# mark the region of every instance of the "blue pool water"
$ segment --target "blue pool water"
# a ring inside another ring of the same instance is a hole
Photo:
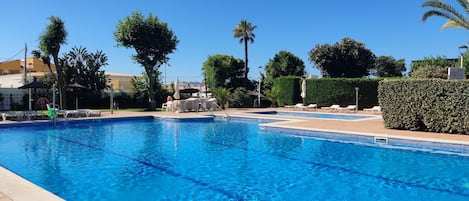
[[[374,146],[314,139],[306,136],[297,136],[284,131],[260,130],[258,120],[203,121],[145,120],[85,123],[60,125],[55,129],[45,126],[0,128],[0,165],[11,170],[38,185],[68,200],[361,200],[469,200],[469,157],[450,154],[436,154],[427,152],[385,148]]]
[[[249,113],[260,114],[272,115],[281,116],[304,117],[311,118],[327,119],[336,120],[361,120],[373,118],[376,118],[376,116],[368,115],[362,115],[342,114],[337,114],[321,113],[301,112],[292,112],[272,111],[262,111],[258,112],[251,112]]]

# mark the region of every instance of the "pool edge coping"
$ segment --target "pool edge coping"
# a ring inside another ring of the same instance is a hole
[[[45,189],[18,175],[4,167],[0,165],[0,176],[1,180],[0,185],[1,192],[8,198],[12,200],[19,201],[39,200],[58,201],[64,201],[64,199],[57,195]]]

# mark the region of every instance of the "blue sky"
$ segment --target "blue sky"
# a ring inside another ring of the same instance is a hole
[[[403,0],[387,1],[365,0],[355,1],[333,0],[324,1],[298,0],[283,1],[221,0],[91,0],[72,1],[52,0],[34,1],[30,0],[2,1],[0,47],[0,61],[24,58],[23,53],[16,55],[28,43],[28,58],[30,50],[37,49],[39,36],[49,23],[48,16],[57,16],[63,19],[69,34],[66,45],[62,47],[61,53],[68,52],[74,46],[84,46],[90,51],[103,50],[109,58],[109,64],[104,71],[140,75],[144,69],[130,59],[135,50],[117,47],[113,34],[119,21],[130,15],[134,11],[141,11],[145,16],[149,13],[168,23],[180,41],[175,52],[170,55],[170,65],[166,69],[167,83],[178,78],[184,81],[203,81],[202,65],[209,55],[226,54],[243,59],[244,55],[243,45],[233,38],[233,29],[241,19],[245,19],[257,26],[255,42],[249,45],[249,54],[250,78],[257,79],[259,73],[258,66],[265,66],[274,55],[282,50],[290,51],[305,62],[307,72],[316,75],[320,74],[308,60],[308,53],[316,44],[335,43],[346,37],[362,42],[378,56],[392,56],[397,59],[405,58],[408,69],[411,61],[429,56],[445,56],[450,58],[459,56],[458,46],[467,45],[468,38],[467,31],[460,29],[439,30],[446,19],[433,17],[422,23],[421,16],[427,10],[421,7],[424,0]],[[456,5],[456,0],[446,0]]]

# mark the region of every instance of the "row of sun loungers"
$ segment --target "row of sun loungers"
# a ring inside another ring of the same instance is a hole
[[[101,115],[101,111],[97,110],[85,109],[80,109],[76,110],[58,110],[56,111],[58,115],[64,115],[62,116],[66,118],[73,117],[92,117],[99,116]]]
[[[46,113],[37,111],[8,111],[4,112],[1,112],[1,120],[4,121],[8,119],[11,120],[21,121],[24,120],[45,120],[50,118]],[[101,116],[101,111],[99,110],[84,109],[72,110],[59,110],[55,109],[57,116],[61,116],[65,118],[78,117],[96,117]]]
[[[292,109],[298,109],[302,110],[309,109],[317,109],[317,104],[312,104],[305,106],[301,103],[299,103],[295,105],[289,105],[285,106],[285,108]]]
[[[340,111],[349,112],[358,110],[356,105],[349,105],[346,107],[342,107],[339,105],[332,105],[328,107],[323,107],[319,108],[322,110],[329,111]],[[299,103],[295,105],[289,105],[285,106],[285,108],[290,109],[309,110],[314,109],[318,109],[318,108],[317,104],[311,104],[306,106],[301,103]],[[381,112],[381,107],[379,106],[375,106],[371,108],[367,108],[363,109],[363,111],[368,112],[374,112],[378,113]]]
[[[1,116],[3,121],[8,120],[6,119],[19,120],[24,120],[43,119],[47,119],[47,115],[44,114],[44,113],[36,111],[9,111],[5,112],[1,112]]]

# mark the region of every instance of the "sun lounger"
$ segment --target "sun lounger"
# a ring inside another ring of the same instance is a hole
[[[343,108],[341,107],[336,110],[343,111],[355,111],[357,109],[356,105],[348,105],[348,106]]]
[[[75,111],[78,113],[78,116],[83,116],[88,117],[99,116],[101,115],[101,111],[99,110],[83,109],[79,109]]]
[[[367,108],[363,109],[363,111],[368,112],[379,112],[377,113],[381,112],[381,107],[379,106],[374,106],[371,108]]]
[[[10,112],[2,112],[1,114],[3,122],[4,121],[8,120],[7,119],[7,117],[11,117],[12,116]]]
[[[300,103],[295,104],[297,105],[286,105],[285,108],[292,109],[304,109],[305,105],[304,107],[304,104]]]
[[[340,105],[332,105],[328,107],[321,107],[322,110],[333,110],[334,111],[339,109],[340,107],[341,109]]]
[[[317,104],[310,104],[306,106],[305,105],[305,109],[317,109],[318,105],[317,107]]]

